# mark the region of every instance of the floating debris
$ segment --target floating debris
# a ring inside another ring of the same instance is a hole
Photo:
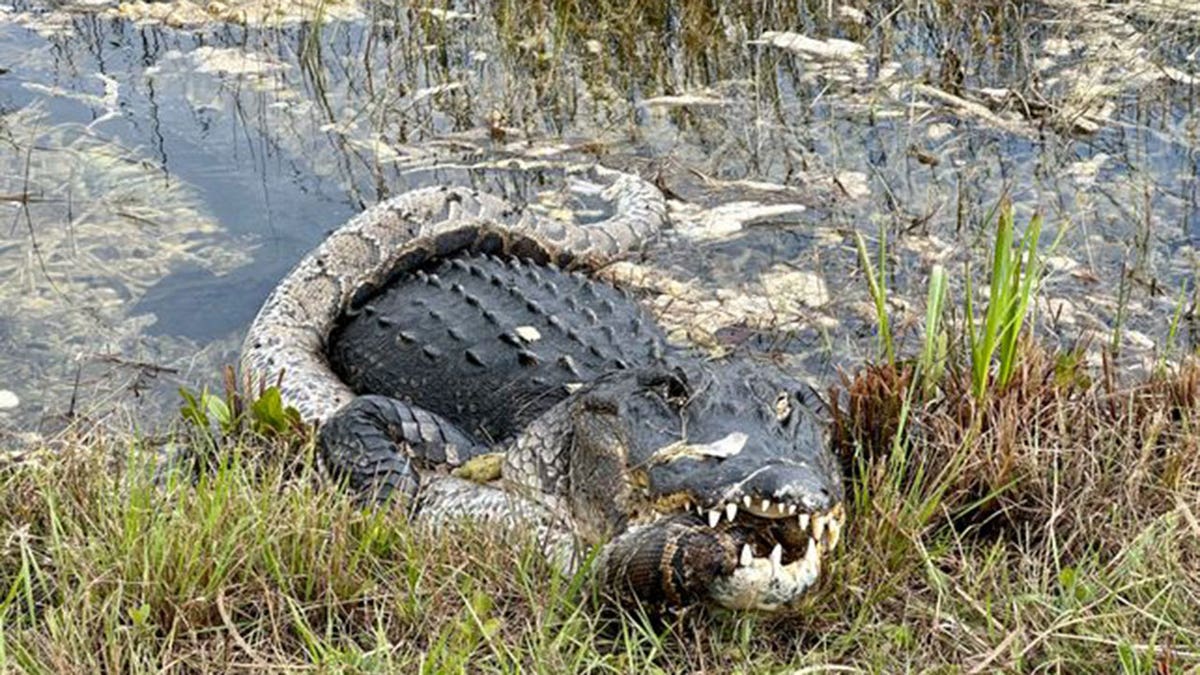
[[[187,54],[187,58],[195,64],[195,71],[199,73],[218,73],[228,75],[265,75],[285,68],[284,64],[270,58],[265,55],[237,48],[225,47],[201,46]],[[179,56],[177,51],[172,56]]]
[[[749,226],[765,222],[784,220],[789,216],[794,216],[804,213],[807,209],[804,205],[795,203],[765,204],[753,201],[736,201],[721,204],[711,208],[699,208],[692,205],[676,205],[673,209],[673,220],[676,230],[688,238],[699,240],[724,238],[732,235]]]
[[[769,44],[804,56],[825,59],[852,60],[861,58],[866,49],[860,44],[846,40],[831,38],[823,40],[811,38],[802,34],[791,32],[768,31],[763,33],[755,43]]]
[[[638,104],[643,107],[658,108],[689,107],[707,107],[727,105],[731,103],[728,99],[717,97],[707,94],[685,94],[672,96],[661,96],[644,99]]]

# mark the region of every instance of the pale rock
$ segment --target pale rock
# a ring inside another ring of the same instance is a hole
[[[761,281],[769,296],[776,299],[797,302],[805,307],[816,308],[829,304],[830,298],[824,279],[814,272],[776,265],[764,274]]]
[[[1089,187],[1094,184],[1099,171],[1108,160],[1109,156],[1104,153],[1099,153],[1092,158],[1075,162],[1066,167],[1066,174],[1075,179],[1076,184],[1081,187]]]
[[[1046,257],[1043,261],[1044,266],[1048,269],[1055,272],[1070,273],[1079,267],[1079,263],[1073,259],[1060,255]]]
[[[1073,326],[1077,323],[1075,306],[1070,301],[1063,298],[1045,298],[1042,300],[1043,308],[1043,315],[1048,319],[1063,325]]]
[[[947,137],[953,133],[955,128],[954,125],[944,122],[931,123],[926,130],[926,136],[931,140],[938,141]]]
[[[1125,341],[1135,348],[1145,350],[1151,350],[1155,348],[1156,344],[1152,338],[1139,331],[1126,329],[1121,333]]]
[[[1062,38],[1048,38],[1042,44],[1042,51],[1053,56],[1065,56],[1071,53],[1076,47],[1078,43]]]

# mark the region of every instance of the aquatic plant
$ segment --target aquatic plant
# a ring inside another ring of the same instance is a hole
[[[878,253],[878,266],[873,264],[867,251],[865,242],[860,232],[854,233],[860,264],[868,285],[870,296],[874,304],[878,335],[878,345],[888,364],[895,365],[895,348],[891,332],[887,306],[886,259],[886,231],[881,228]]]
[[[1006,196],[999,204],[990,275],[990,290],[981,323],[976,329],[971,271],[969,262],[964,273],[965,284],[966,341],[971,359],[972,391],[976,399],[982,399],[988,390],[994,358],[999,358],[995,384],[1002,388],[1010,382],[1018,357],[1018,343],[1030,303],[1036,291],[1040,271],[1037,248],[1043,222],[1039,213],[1034,215],[1020,240],[1019,247],[1014,249],[1014,225],[1012,204]]]
[[[940,265],[934,265],[929,274],[924,329],[920,356],[918,363],[923,398],[928,399],[942,379],[948,359],[948,336],[942,325],[948,283],[945,268]]]

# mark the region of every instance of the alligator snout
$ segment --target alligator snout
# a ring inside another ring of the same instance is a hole
[[[842,502],[843,493],[840,475],[821,448],[814,452],[780,452],[778,448],[748,445],[739,453],[725,457],[686,456],[650,467],[649,474],[651,491],[659,495],[686,494],[688,502],[714,527],[722,517],[732,522],[738,512],[764,519],[805,518],[830,511]]]
[[[843,489],[839,466],[829,447],[826,426],[797,395],[796,385],[768,368],[751,363],[692,363],[673,370],[618,374],[593,384],[575,408],[572,427],[572,471],[581,468],[577,491],[591,495],[619,494],[625,509],[603,514],[610,532],[622,532],[614,543],[626,570],[636,570],[641,597],[673,600],[703,591],[716,603],[729,608],[774,611],[790,607],[820,579],[824,556],[836,547],[844,524]],[[595,505],[612,498],[575,501],[576,516],[596,511]],[[597,477],[622,474],[622,480],[596,489]]]
[[[690,508],[699,518],[699,528],[734,541],[733,569],[713,577],[707,585],[710,599],[726,608],[774,611],[794,605],[821,577],[824,557],[837,546],[844,524],[843,490],[840,475],[821,434],[790,431],[795,435],[765,431],[723,436],[673,449],[673,459],[649,468],[650,490],[660,495],[685,495]]]
[[[765,517],[793,515],[798,511],[811,513],[826,512],[842,499],[839,489],[836,494],[826,468],[804,459],[781,459],[768,460],[765,465],[750,467],[744,478],[738,480],[720,493],[718,500],[724,503],[742,504],[753,513]],[[728,469],[736,474],[742,470],[735,460]]]

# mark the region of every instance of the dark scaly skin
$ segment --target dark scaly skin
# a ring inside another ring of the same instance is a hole
[[[492,448],[448,419],[409,403],[370,395],[359,397],[330,369],[325,344],[340,317],[362,310],[378,290],[435,260],[449,260],[468,252],[515,256],[535,265],[552,264],[587,271],[636,250],[662,227],[666,207],[658,190],[632,176],[617,174],[606,194],[615,204],[613,217],[585,227],[534,216],[493,197],[458,188],[439,188],[410,192],[368,210],[338,230],[297,265],[266,302],[248,332],[241,361],[248,383],[280,381],[283,400],[318,425],[331,470],[366,498],[383,499],[401,491],[422,521],[439,525],[464,517],[534,529],[552,559],[569,572],[586,548],[610,539],[601,552],[597,568],[615,594],[641,602],[678,605],[704,597],[730,607],[774,610],[789,606],[815,579],[815,541],[823,551],[836,543],[836,530],[824,524],[840,524],[841,485],[819,429],[794,398],[794,386],[748,361],[709,365],[691,358],[602,374],[532,420],[502,446]],[[445,470],[493,448],[504,452],[503,478],[486,486],[444,474]],[[714,523],[714,516],[742,501],[749,505],[731,522]],[[766,563],[772,545],[777,553],[787,548],[771,566]],[[596,168],[592,174],[611,179],[614,173]]]
[[[678,513],[680,503],[702,505],[738,501],[746,495],[794,504],[805,513],[827,513],[841,498],[836,470],[817,425],[798,403],[786,379],[744,358],[710,365],[693,353],[668,347],[662,335],[636,303],[608,285],[542,265],[463,254],[396,279],[388,289],[366,300],[334,334],[330,345],[331,365],[374,411],[386,410],[391,416],[363,417],[355,404],[330,419],[321,436],[326,463],[358,490],[387,497],[400,488],[418,513],[429,506],[422,501],[423,468],[459,464],[502,441],[508,458],[500,485],[548,501],[548,509],[566,514],[579,549],[613,539],[604,554],[605,587],[639,602],[680,606],[708,597],[715,582],[736,573],[742,547],[748,544],[763,558],[776,543],[787,545],[780,564],[798,561],[808,540],[792,519],[754,521],[748,516],[714,529],[695,513]],[[738,434],[747,447],[725,458],[679,456],[665,461],[660,453],[683,441],[697,445],[716,443]],[[794,419],[782,420],[775,407],[782,392],[794,409]],[[461,508],[439,501],[436,508]],[[394,450],[397,440],[408,453]]]
[[[373,206],[339,228],[297,264],[267,298],[247,332],[239,359],[243,376],[252,389],[261,384],[278,382],[284,404],[297,408],[304,420],[320,424],[354,396],[329,368],[324,347],[337,319],[360,299],[386,284],[393,275],[412,271],[430,259],[465,250],[514,253],[529,259],[586,269],[602,265],[641,249],[665,224],[666,205],[661,193],[652,185],[635,176],[595,166],[584,173],[587,178],[609,182],[602,195],[611,198],[614,213],[605,220],[583,226],[542,217],[493,196],[465,188],[443,187],[414,190]]]
[[[355,391],[420,402],[421,407],[452,420],[477,438],[494,442],[509,439],[569,393],[570,386],[585,383],[613,370],[665,364],[668,350],[664,334],[639,306],[613,287],[582,276],[509,259],[468,255],[444,260],[375,296],[333,333],[328,351],[334,371]]]
[[[395,494],[415,495],[418,488],[418,472],[420,468],[430,468],[440,465],[457,465],[489,450],[440,416],[385,396],[357,396],[328,420],[321,430],[321,445],[325,460],[339,475],[347,479],[349,489],[374,501],[387,500]],[[396,452],[396,448],[406,445],[420,448],[420,454],[414,455]],[[414,467],[412,462],[418,462],[422,466]],[[337,439],[336,444],[327,439]]]

